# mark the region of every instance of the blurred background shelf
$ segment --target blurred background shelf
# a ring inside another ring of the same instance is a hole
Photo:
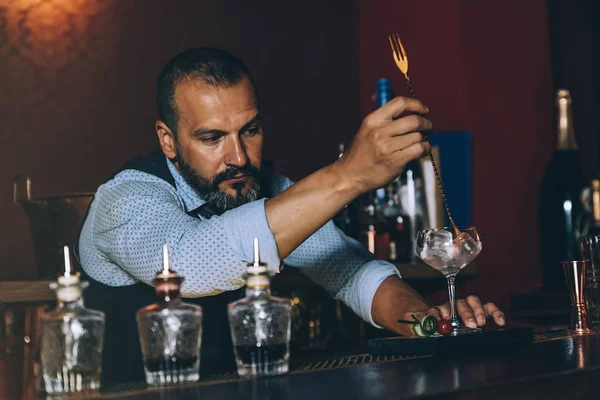
[[[4,304],[17,303],[32,303],[54,301],[56,300],[56,293],[49,287],[50,281],[0,281],[0,303]]]

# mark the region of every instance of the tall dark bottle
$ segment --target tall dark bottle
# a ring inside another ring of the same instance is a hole
[[[574,133],[571,112],[571,97],[568,90],[559,89],[556,98],[558,112],[557,137],[557,146],[542,182],[540,202],[541,253],[544,291],[567,291],[564,275],[560,262],[577,259],[577,242],[581,232],[581,228],[586,218],[583,206],[581,202],[581,192],[584,186],[584,181],[581,164]]]

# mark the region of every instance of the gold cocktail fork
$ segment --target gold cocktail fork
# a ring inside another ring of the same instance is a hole
[[[398,68],[403,74],[405,77],[411,98],[416,98],[408,73],[408,58],[401,41],[397,33],[394,33],[388,36],[388,37],[392,50],[394,60]],[[456,226],[451,214],[441,180],[433,154],[430,151],[429,155],[444,205],[454,232],[455,238],[459,236],[461,232]]]
[[[394,33],[388,37],[392,50],[394,60],[398,68],[404,75],[408,85],[409,91],[411,98],[415,98],[414,91],[408,75],[408,58],[398,35],[399,34]]]

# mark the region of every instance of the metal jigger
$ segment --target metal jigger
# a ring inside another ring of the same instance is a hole
[[[582,260],[578,261],[561,261],[566,279],[566,282],[569,289],[571,301],[571,317],[569,325],[569,333],[574,334],[586,334],[591,333],[587,323],[587,314],[585,302],[585,283],[586,271],[588,264],[588,260]]]

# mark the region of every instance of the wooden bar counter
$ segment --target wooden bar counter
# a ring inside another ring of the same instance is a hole
[[[163,400],[196,399],[311,399],[406,399],[411,398],[434,399],[594,399],[600,398],[600,334],[581,336],[572,336],[562,331],[535,334],[533,344],[500,351],[488,351],[450,356],[400,357],[373,357],[365,354],[320,361],[295,366],[290,374],[284,376],[251,380],[238,379],[231,375],[177,387],[163,388],[147,388],[142,382],[104,389],[100,393],[84,395],[80,398]]]

